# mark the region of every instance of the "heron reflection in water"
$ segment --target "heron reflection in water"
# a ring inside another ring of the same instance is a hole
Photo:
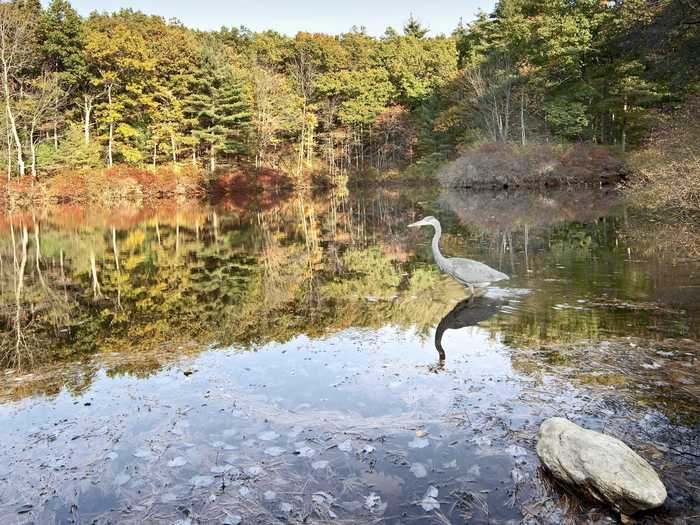
[[[465,258],[447,257],[443,256],[439,247],[439,242],[442,232],[440,223],[435,217],[429,216],[417,222],[410,224],[409,227],[433,226],[434,230],[434,235],[432,241],[432,250],[435,261],[439,269],[452,277],[461,284],[469,288],[471,296],[470,299],[473,299],[475,295],[475,288],[483,289],[495,282],[509,279],[508,275],[496,270],[481,262]]]
[[[473,297],[459,302],[450,312],[441,319],[436,329],[434,342],[439,355],[438,368],[443,368],[446,356],[442,343],[442,339],[444,332],[448,329],[458,329],[475,325],[490,318],[499,312],[500,307],[504,302],[486,297]]]

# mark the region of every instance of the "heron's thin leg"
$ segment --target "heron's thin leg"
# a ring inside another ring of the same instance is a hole
[[[469,284],[470,295],[469,300],[471,303],[474,299],[475,295],[475,293],[473,285]]]

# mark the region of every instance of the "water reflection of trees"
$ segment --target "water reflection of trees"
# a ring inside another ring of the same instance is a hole
[[[619,219],[594,220],[613,205],[598,210],[586,205],[579,221],[550,219],[550,224],[532,222],[515,210],[510,221],[490,223],[487,216],[501,209],[482,202],[467,205],[465,212],[455,200],[448,202],[449,210],[431,210],[429,204],[415,204],[423,194],[394,190],[355,194],[295,195],[261,207],[248,200],[245,209],[226,202],[217,207],[164,205],[156,209],[119,210],[94,217],[73,207],[41,217],[22,216],[0,223],[0,274],[4,365],[27,365],[31,355],[46,368],[52,363],[77,361],[98,352],[129,357],[112,365],[114,371],[156,370],[177,351],[198,351],[208,344],[252,346],[287,340],[302,333],[317,337],[349,327],[379,327],[390,324],[413,329],[427,338],[438,322],[464,295],[463,289],[435,271],[427,242],[404,227],[418,215],[436,212],[445,223],[445,252],[480,258],[520,278],[518,285],[550,288],[552,292],[523,295],[518,312],[488,322],[494,334],[517,346],[593,338],[611,332],[644,331],[654,311],[615,316],[605,309],[555,308],[562,294],[557,282],[547,283],[542,275],[557,277],[558,266],[566,267],[567,289],[590,297],[608,289],[623,290],[626,297],[643,297],[649,290],[648,278],[633,271],[605,272],[600,269],[624,267],[627,251],[618,242]],[[86,384],[94,370],[84,366],[71,380],[77,389]],[[605,275],[600,283],[591,282],[591,273]],[[569,208],[563,218],[576,218],[576,212]],[[41,348],[51,348],[47,355],[37,355]],[[481,209],[484,219],[471,216]]]

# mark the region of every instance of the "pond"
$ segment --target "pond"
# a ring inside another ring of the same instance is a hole
[[[670,494],[665,507],[640,517],[646,523],[689,522],[700,514],[700,383],[700,262],[686,256],[668,227],[634,213],[614,192],[586,190],[548,192],[450,193],[428,186],[314,194],[265,194],[209,204],[160,202],[158,206],[100,210],[66,206],[0,218],[0,297],[3,365],[0,378],[0,523],[578,523],[605,523],[618,518],[607,508],[576,498],[544,473],[534,452],[538,427],[545,417],[559,415],[622,439],[656,467]],[[512,277],[466,303],[468,291],[437,271],[430,250],[431,232],[405,227],[428,214],[443,222],[443,253],[479,259]],[[437,345],[447,357],[439,361]]]

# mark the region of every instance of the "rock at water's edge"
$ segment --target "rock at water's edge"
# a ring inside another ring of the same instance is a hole
[[[540,428],[536,451],[543,464],[557,479],[582,490],[596,499],[610,504],[622,512],[629,514],[662,506],[667,496],[665,487],[652,467],[642,458],[619,439],[597,432],[585,429],[564,418],[554,417],[544,421]]]

